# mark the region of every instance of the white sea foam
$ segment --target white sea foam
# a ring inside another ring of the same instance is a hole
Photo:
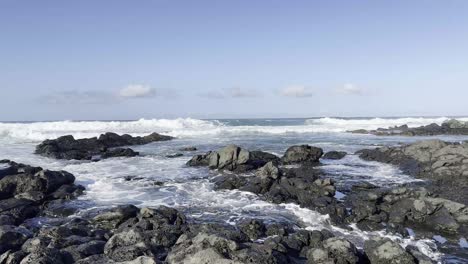
[[[410,127],[417,127],[430,124],[432,123],[441,124],[445,121],[451,119],[447,117],[441,117],[431,118],[421,117],[417,118],[411,117],[406,117],[404,118],[380,118],[358,119],[325,118],[313,119],[309,119],[304,122],[308,125],[314,126],[322,128],[324,132],[342,132],[352,130],[362,129],[371,130],[381,128],[386,128],[394,126],[408,125]],[[464,121],[468,121],[468,118],[457,118],[457,120]]]
[[[406,124],[413,127],[435,123],[440,124],[450,118],[440,117],[438,118],[394,118],[350,119],[328,118],[309,119],[305,120],[303,124],[291,125],[260,125],[230,126],[215,120],[202,120],[190,118],[166,119],[142,119],[134,121],[65,121],[22,123],[0,123],[0,139],[6,139],[21,142],[34,142],[70,134],[77,138],[81,138],[97,136],[105,132],[127,133],[133,135],[143,135],[156,132],[178,137],[197,137],[232,134],[232,135],[247,134],[255,134],[262,133],[280,135],[278,134],[297,133],[344,132],[349,130],[360,129],[376,129],[380,127],[387,127]],[[468,121],[468,118],[459,118],[459,120]]]

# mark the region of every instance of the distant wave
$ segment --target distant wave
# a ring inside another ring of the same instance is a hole
[[[210,121],[188,118],[179,118],[177,119],[142,119],[135,121],[65,121],[45,122],[23,123],[0,123],[0,138],[7,138],[15,140],[38,141],[46,139],[55,138],[65,135],[72,135],[76,138],[83,138],[97,136],[106,132],[113,132],[121,134],[125,133],[130,134],[135,136],[140,135],[145,135],[153,132],[157,132],[167,134],[178,136],[178,132],[201,133],[215,129],[223,125],[216,121]]]
[[[76,138],[83,138],[97,136],[106,132],[113,132],[121,134],[127,133],[135,136],[140,135],[144,135],[155,132],[178,137],[200,137],[214,135],[222,135],[223,133],[236,134],[246,134],[259,133],[272,134],[328,132],[344,132],[349,130],[362,129],[376,129],[382,127],[387,127],[407,124],[411,127],[415,127],[435,123],[440,124],[449,119],[446,117],[439,117],[437,118],[380,118],[358,119],[325,118],[307,119],[301,124],[295,125],[274,125],[274,122],[262,123],[264,125],[252,123],[251,119],[248,125],[241,125],[231,126],[216,120],[204,120],[189,118],[165,119],[142,119],[134,121],[65,121],[45,122],[23,123],[0,123],[0,139],[22,142],[34,142],[46,139],[50,139],[65,135],[72,135]],[[468,118],[456,118],[463,121],[468,121]]]
[[[433,123],[440,124],[452,118],[444,117],[431,118],[421,117],[405,117],[403,118],[379,118],[357,119],[326,118],[310,119],[306,120],[304,124],[308,125],[322,128],[325,133],[325,131],[332,132],[342,132],[352,130],[362,129],[371,130],[381,128],[386,128],[394,126],[408,125],[410,127],[417,127],[427,125]],[[464,121],[468,121],[468,118],[456,118],[457,120]]]

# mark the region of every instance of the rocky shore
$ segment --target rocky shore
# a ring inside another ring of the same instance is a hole
[[[195,222],[176,209],[163,206],[153,208],[124,205],[103,210],[92,210],[79,214],[66,205],[85,191],[84,187],[74,184],[75,177],[66,171],[51,171],[5,160],[0,162],[0,264],[29,263],[208,263],[427,263],[434,262],[413,246],[403,247],[395,241],[380,236],[370,237],[360,247],[335,233],[325,230],[305,230],[289,223],[271,222],[253,218],[239,220],[235,225]],[[455,239],[468,236],[467,178],[468,143],[447,143],[436,139],[403,146],[362,150],[356,153],[363,159],[396,165],[407,174],[427,180],[420,186],[401,186],[393,188],[383,188],[363,182],[354,185],[344,198],[336,199],[337,187],[321,168],[321,159],[340,159],[346,156],[345,152],[333,151],[326,153],[320,148],[307,145],[290,146],[282,157],[258,150],[253,151],[234,145],[196,155],[187,162],[187,166],[203,166],[216,171],[211,180],[216,190],[239,190],[253,193],[272,203],[293,203],[329,216],[332,224],[348,231],[355,224],[360,230],[393,232],[408,237],[408,227],[419,233],[422,238],[432,238],[435,234]],[[41,154],[56,158],[76,158],[88,160],[94,155],[105,156],[107,152],[126,146],[171,139],[155,134],[145,137],[132,137],[106,133],[98,138],[78,140],[68,137],[45,141],[37,148]],[[47,225],[37,224],[37,217],[52,219]],[[197,150],[190,146],[189,151]]]
[[[468,122],[463,122],[453,119],[451,119],[439,125],[435,123],[424,126],[416,127],[408,127],[408,125],[397,126],[393,127],[385,128],[379,128],[375,130],[368,130],[362,129],[350,131],[348,132],[359,134],[371,134],[381,136],[424,136],[447,135],[468,135]]]
[[[35,153],[44,156],[58,159],[77,160],[88,160],[99,161],[97,160],[113,157],[132,157],[140,154],[129,148],[121,148],[124,146],[141,145],[154,142],[171,140],[173,137],[153,133],[149,135],[141,137],[133,137],[129,135],[120,135],[108,132],[99,136],[98,138],[74,139],[74,137],[70,135],[60,137],[56,139],[44,141],[36,147]]]
[[[364,160],[381,162],[396,165],[405,173],[418,178],[429,180],[431,191],[442,197],[467,204],[468,198],[468,142],[454,143],[445,142],[440,140],[426,140],[407,145],[392,147],[386,147],[362,150],[357,153]]]
[[[30,218],[47,215],[47,208],[58,201],[63,202],[77,197],[83,191],[82,187],[75,185],[73,175],[65,172],[48,171],[38,167],[33,167],[8,161],[1,161],[0,176],[1,209],[0,214],[0,263],[5,264],[21,263],[124,263],[128,264],[171,263],[360,263],[432,263],[429,259],[413,248],[404,249],[398,244],[388,239],[374,238],[367,241],[363,250],[359,250],[354,244],[325,230],[307,231],[276,223],[267,223],[254,219],[247,219],[235,226],[215,224],[199,224],[193,223],[177,210],[163,206],[155,208],[138,208],[132,205],[125,205],[110,209],[89,213],[81,217],[76,216],[60,218],[52,224],[39,226],[28,223]],[[27,208],[35,208],[32,212]]]

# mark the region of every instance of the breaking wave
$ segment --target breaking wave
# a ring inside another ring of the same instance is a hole
[[[266,125],[259,120],[257,124],[255,120],[238,120],[237,125],[233,126],[226,122],[215,120],[204,120],[189,118],[165,119],[141,119],[134,121],[64,121],[21,123],[0,123],[0,139],[8,139],[21,142],[34,142],[66,135],[72,135],[76,138],[81,138],[97,136],[105,132],[126,133],[136,136],[156,132],[178,137],[196,137],[214,135],[221,135],[226,133],[233,134],[263,133],[268,134],[307,133],[344,132],[357,129],[376,129],[382,127],[398,126],[406,124],[411,127],[415,127],[435,123],[440,124],[450,118],[444,117],[436,118],[370,118],[366,119],[360,118],[352,119],[330,118],[300,119],[294,124],[286,124],[280,119],[274,119]],[[457,118],[462,121],[468,121],[468,118]]]

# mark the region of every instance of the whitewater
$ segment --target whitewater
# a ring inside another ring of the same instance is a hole
[[[294,223],[298,228],[317,229],[326,228],[353,241],[358,245],[371,236],[388,236],[404,245],[411,244],[435,260],[456,263],[456,259],[441,255],[439,249],[442,245],[434,239],[419,240],[414,237],[404,238],[386,232],[364,232],[358,229],[344,230],[330,224],[327,216],[292,204],[273,204],[265,201],[253,194],[239,191],[215,191],[210,180],[219,173],[203,168],[186,167],[185,163],[195,154],[203,153],[230,144],[236,144],[251,150],[259,149],[281,156],[290,145],[305,144],[317,146],[327,151],[333,150],[346,151],[349,155],[341,160],[323,160],[323,170],[336,181],[341,196],[355,183],[365,181],[381,186],[395,186],[406,183],[420,181],[407,175],[390,165],[364,161],[353,153],[359,149],[414,142],[424,137],[384,137],[346,133],[350,130],[398,126],[406,124],[412,128],[433,123],[441,124],[451,117],[403,117],[398,118],[325,118],[257,119],[230,119],[204,120],[188,118],[170,119],[143,119],[131,121],[61,121],[39,122],[0,122],[0,158],[55,170],[65,170],[75,174],[78,183],[86,186],[86,194],[71,205],[80,208],[82,213],[93,209],[131,203],[138,206],[149,206],[166,205],[182,210],[192,221],[234,223],[250,217],[270,221]],[[139,157],[106,159],[98,162],[55,160],[33,154],[35,146],[43,140],[56,138],[65,135],[72,135],[76,138],[94,137],[106,132],[140,136],[155,132],[176,137],[176,139],[168,142],[159,142],[131,148],[143,154]],[[178,153],[180,148],[194,145],[198,150],[176,158],[167,158],[166,155]],[[440,136],[436,137],[448,141],[468,140],[466,136]],[[468,117],[458,117],[459,121],[468,121]]]

